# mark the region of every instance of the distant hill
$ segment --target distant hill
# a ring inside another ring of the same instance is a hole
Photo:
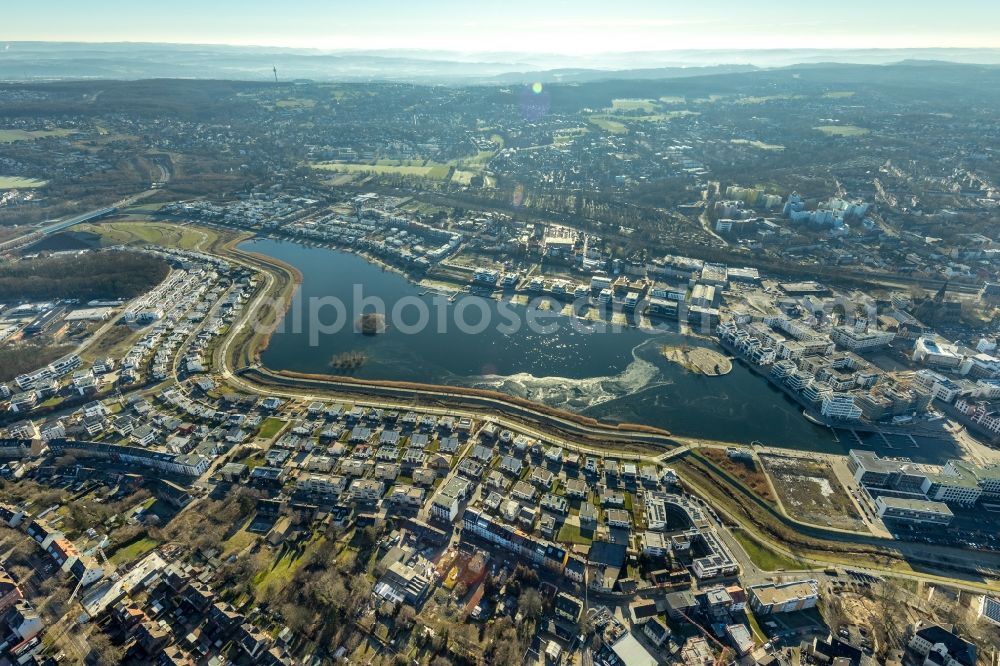
[[[0,81],[28,81],[84,79],[111,79],[130,80],[160,78],[214,79],[273,82],[273,67],[277,67],[279,80],[353,81],[382,80],[451,84],[542,82],[577,82],[612,79],[661,79],[749,71],[756,69],[834,63],[873,65],[925,60],[1000,65],[1000,49],[815,49],[742,51],[738,50],[670,51],[569,56],[554,54],[496,53],[461,53],[446,51],[395,50],[321,52],[316,50],[261,47],[127,43],[93,44],[49,42],[9,42],[0,53]]]

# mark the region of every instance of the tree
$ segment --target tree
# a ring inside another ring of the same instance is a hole
[[[409,604],[405,604],[400,607],[397,618],[397,622],[405,629],[409,629],[414,626],[416,620],[417,612],[415,608]]]
[[[883,655],[900,644],[902,626],[900,621],[900,617],[905,617],[905,609],[900,589],[895,582],[885,579],[874,589],[875,615],[873,626],[879,649],[879,654]]]
[[[525,646],[518,633],[518,629],[509,618],[504,617],[497,620],[488,630],[486,638],[486,649],[484,653],[486,662],[494,666],[517,666],[523,663],[523,658]]]
[[[288,603],[281,606],[281,613],[285,623],[291,631],[298,633],[302,633],[310,627],[316,618],[316,615],[313,609],[298,603]]]
[[[378,611],[379,616],[383,618],[390,618],[396,614],[397,610],[397,606],[394,602],[386,600],[379,606]]]
[[[846,623],[846,614],[844,610],[842,600],[840,596],[833,593],[822,595],[820,603],[821,615],[828,626],[836,629]]]
[[[541,596],[537,590],[533,588],[527,588],[521,595],[518,602],[518,610],[526,619],[530,619],[536,622],[542,617],[543,606]]]
[[[124,656],[124,649],[112,643],[109,637],[102,631],[96,630],[87,637],[87,643],[90,647],[90,652],[87,659],[96,666],[116,666],[121,663]]]

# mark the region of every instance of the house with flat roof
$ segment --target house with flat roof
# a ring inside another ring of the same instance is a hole
[[[472,489],[472,484],[466,479],[459,476],[454,476],[439,490],[432,500],[430,509],[432,517],[448,522],[453,522],[458,514],[459,505],[467,499]]]
[[[952,522],[954,515],[947,505],[941,502],[937,502],[911,498],[900,498],[880,495],[875,500],[877,516],[884,521],[900,522],[923,525],[947,526]]]
[[[749,587],[751,607],[756,614],[763,615],[800,611],[815,607],[819,598],[819,586],[817,581],[813,579],[780,583],[768,583]]]

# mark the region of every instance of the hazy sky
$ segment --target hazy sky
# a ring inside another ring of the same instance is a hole
[[[64,41],[127,41],[272,45],[330,49],[397,48],[568,53],[685,49],[974,47],[1000,47],[1000,3],[996,0],[844,0],[821,2],[806,0],[598,0],[503,0],[495,3],[478,0],[282,0],[37,0],[33,2],[7,2],[0,14],[0,41],[41,40]]]

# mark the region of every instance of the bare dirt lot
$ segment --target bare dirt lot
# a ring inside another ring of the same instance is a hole
[[[847,493],[833,471],[825,461],[761,454],[760,459],[770,477],[784,507],[792,517],[810,523],[844,529],[867,531],[865,524],[856,511]]]

